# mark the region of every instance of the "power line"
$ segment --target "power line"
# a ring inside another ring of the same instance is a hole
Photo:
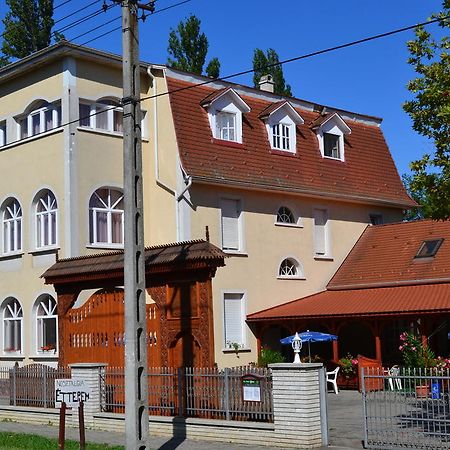
[[[53,8],[53,10],[57,9],[62,6],[70,2],[71,1],[73,0],[67,0],[58,5]]]
[[[450,15],[424,22],[368,37],[325,49],[313,52],[284,60],[277,63],[268,65],[260,68],[269,68],[327,53],[377,39],[389,36],[413,29],[418,27],[425,26],[444,20],[449,19]],[[142,102],[151,99],[199,87],[219,81],[223,81],[231,78],[255,72],[254,68],[240,72],[234,73],[224,77],[213,79],[168,91],[141,98],[137,102]],[[116,108],[116,106],[104,109],[98,112],[63,123],[58,128],[59,128],[79,122],[90,117]],[[82,44],[77,45],[77,48],[81,47],[89,42],[93,41],[121,28],[120,26],[92,39]],[[166,8],[165,10],[185,3],[192,0],[186,0]],[[47,131],[34,134],[33,137],[38,136],[47,132]],[[23,140],[19,139],[6,145],[14,144]],[[67,53],[74,51],[71,48]]]
[[[87,9],[91,6],[101,1],[102,0],[94,0],[94,1],[83,7],[78,9],[75,11],[71,13],[70,13],[63,17],[58,19],[59,20],[54,21],[54,25],[74,15],[74,14],[78,14],[78,13]]]

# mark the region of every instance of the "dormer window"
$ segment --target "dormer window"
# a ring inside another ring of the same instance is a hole
[[[221,111],[216,114],[216,138],[218,139],[230,141],[236,141],[237,134],[236,131],[236,114],[228,112]]]
[[[243,113],[248,113],[250,109],[246,102],[231,88],[212,93],[201,102],[202,106],[206,108],[208,112],[208,116],[212,132],[214,138],[223,141],[242,143],[242,117]]]
[[[319,144],[319,147],[322,157],[343,161],[345,160],[344,147],[344,136],[350,134],[351,130],[340,116],[339,114],[335,113],[329,115],[321,116],[313,123],[313,128],[316,132]]]
[[[292,153],[296,153],[296,125],[305,123],[302,118],[289,102],[284,101],[282,102],[274,103],[264,110],[259,116],[263,120],[265,121],[268,134],[269,141],[272,149]]]

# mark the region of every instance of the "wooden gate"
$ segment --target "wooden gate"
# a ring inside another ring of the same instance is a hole
[[[63,329],[65,346],[64,351],[64,364],[83,362],[107,363],[110,367],[124,366],[125,329],[124,324],[124,291],[118,288],[112,290],[102,290],[92,295],[85,304],[78,308],[73,308],[69,310],[64,318],[64,325]],[[148,304],[146,309],[148,362],[148,366],[160,366],[160,359],[159,339],[160,333],[160,313],[156,304]]]

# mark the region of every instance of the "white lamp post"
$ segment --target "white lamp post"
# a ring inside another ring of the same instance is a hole
[[[302,347],[302,341],[299,335],[298,336],[298,332],[296,332],[294,337],[292,341],[292,347],[294,351],[295,355],[293,363],[301,363],[300,357],[299,354]]]

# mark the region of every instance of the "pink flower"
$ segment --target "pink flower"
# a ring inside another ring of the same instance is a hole
[[[416,351],[416,347],[414,345],[411,349],[411,350]]]
[[[400,351],[402,351],[404,347],[405,346],[400,345],[399,348]]]
[[[358,365],[358,360],[357,359],[353,359],[351,360],[352,364],[353,365]]]

